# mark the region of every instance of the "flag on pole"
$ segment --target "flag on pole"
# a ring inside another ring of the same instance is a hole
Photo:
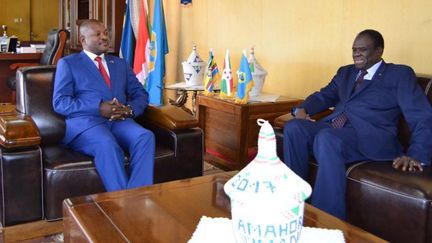
[[[123,29],[121,41],[120,50],[119,56],[124,59],[128,62],[131,67],[133,63],[134,47],[134,42],[133,31],[132,26],[130,21],[129,0],[126,0],[126,5],[124,14],[123,25]]]
[[[139,39],[138,38],[139,21],[140,15],[141,5],[142,0],[129,0],[129,6],[130,20],[134,35],[135,40]]]
[[[153,22],[151,35],[150,40],[149,70],[148,82],[147,83],[146,88],[149,95],[149,100],[151,104],[157,105],[161,105],[163,102],[163,87],[164,83],[163,80],[165,73],[165,56],[168,52],[168,46],[166,29],[164,15],[163,5],[162,0],[155,0],[154,7]]]
[[[252,76],[248,61],[246,57],[246,53],[244,50],[243,53],[240,64],[240,67],[237,73],[238,77],[237,94],[237,96],[235,102],[239,104],[245,104],[248,102],[249,96],[249,92],[253,86],[254,82]]]
[[[208,95],[213,95],[213,92],[214,86],[216,82],[217,76],[219,72],[217,65],[214,59],[213,52],[213,50],[210,50],[209,58],[206,71],[204,83],[204,95],[210,96]]]
[[[224,62],[224,67],[222,75],[222,77],[220,85],[220,97],[223,98],[228,98],[233,96],[233,80],[231,66],[229,52],[227,49]]]
[[[136,43],[134,58],[134,64],[133,69],[139,81],[145,86],[148,75],[149,70],[148,63],[150,52],[149,28],[148,21],[148,5],[147,0],[140,0],[140,9],[137,40]]]

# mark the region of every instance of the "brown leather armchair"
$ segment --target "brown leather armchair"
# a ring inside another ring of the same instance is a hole
[[[347,190],[346,194],[348,221],[353,224],[386,240],[393,242],[409,242],[413,243],[432,242],[432,167],[425,167],[423,172],[415,173],[402,172],[392,168],[392,162],[361,161],[361,162],[349,165],[346,170],[347,184]],[[275,119],[278,155],[283,161],[283,127],[285,122],[291,119],[291,115],[285,115]],[[405,120],[401,116],[399,127],[399,139],[406,150],[409,144],[410,132]],[[432,102],[432,79],[423,75],[417,78],[419,83],[427,95],[428,99]],[[312,157],[310,164],[310,176],[308,181],[313,185],[318,165]],[[327,111],[312,118],[319,119],[332,111]]]
[[[48,33],[47,43],[46,41],[46,46],[39,62],[40,63],[14,63],[9,66],[9,70],[15,71],[21,67],[31,66],[50,65],[56,65],[58,61],[64,54],[66,47],[67,41],[69,38],[69,31],[62,29],[58,30],[54,29]],[[11,102],[13,103],[15,102],[16,78],[15,76],[9,78],[6,82],[9,88],[13,91],[12,93]]]
[[[21,67],[17,73],[17,97],[16,112],[0,115],[0,141],[1,169],[0,174],[1,192],[0,209],[1,223],[6,226],[43,219],[51,220],[62,219],[62,200],[66,198],[102,192],[104,189],[91,157],[73,151],[59,144],[64,134],[65,123],[63,118],[54,112],[51,104],[53,79],[55,71],[55,66]],[[149,106],[144,114],[135,120],[152,131],[156,138],[156,153],[154,173],[156,183],[198,176],[202,176],[203,152],[203,135],[196,119],[179,108],[171,106],[159,108]]]

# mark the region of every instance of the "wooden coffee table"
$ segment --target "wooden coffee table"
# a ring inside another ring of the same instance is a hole
[[[107,193],[103,193],[64,200],[63,204],[64,214],[64,238],[66,242],[187,242],[191,237],[202,215],[213,217],[226,217],[230,218],[229,201],[223,190],[224,183],[236,173],[234,172],[227,172],[218,174],[158,184],[152,186],[122,191]],[[381,239],[359,228],[338,219],[310,205],[306,205],[305,210],[304,222],[306,226],[334,229],[339,229],[343,231],[346,242],[386,242]]]

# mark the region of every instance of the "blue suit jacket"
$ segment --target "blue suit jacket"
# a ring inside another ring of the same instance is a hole
[[[383,62],[380,66],[371,80],[364,80],[358,91],[351,95],[356,77],[359,71],[352,65],[341,67],[328,85],[317,92],[308,97],[300,107],[304,108],[311,116],[330,107],[334,107],[334,112],[323,120],[328,122],[345,110],[350,123],[358,133],[359,141],[359,150],[370,159],[377,160],[391,160],[398,156],[403,155],[402,147],[397,138],[397,126],[401,112],[404,116],[412,133],[409,149],[406,154],[429,166],[432,156],[432,108],[423,91],[417,82],[414,71],[408,66],[392,64]]]
[[[99,110],[100,103],[104,101],[110,101],[115,97],[122,103],[131,106],[135,116],[142,114],[148,104],[148,95],[139,82],[129,65],[122,59],[113,56],[105,55],[110,76],[111,86],[111,90],[106,84],[96,65],[93,62],[84,52],[67,56],[59,60],[56,71],[53,95],[53,106],[55,111],[61,115],[65,116],[66,126],[65,136],[63,141],[66,145],[82,132],[94,126],[107,121],[107,119],[101,116]]]

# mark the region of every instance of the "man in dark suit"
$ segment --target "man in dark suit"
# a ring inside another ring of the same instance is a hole
[[[294,119],[286,123],[284,127],[284,155],[285,163],[295,172],[303,178],[308,176],[308,160],[310,155],[314,156],[318,163],[318,170],[312,196],[312,204],[317,207],[329,213],[342,219],[346,218],[345,203],[345,164],[364,160],[393,161],[393,168],[405,171],[422,171],[424,166],[430,166],[432,154],[432,109],[423,91],[417,83],[414,71],[408,66],[386,63],[382,59],[384,40],[380,33],[374,30],[364,30],[357,35],[352,47],[352,53],[354,64],[341,67],[328,85],[308,97],[300,106],[293,110]],[[400,143],[397,138],[397,125],[401,112],[406,119],[412,132],[412,137],[408,151],[404,154]],[[309,117],[330,107],[334,107],[334,112],[316,123]]]
[[[135,122],[132,118],[143,113],[148,104],[148,95],[127,63],[122,59],[106,54],[109,47],[108,31],[102,23],[96,20],[86,20],[80,25],[79,38],[83,48],[82,52],[64,57],[58,62],[54,86],[53,103],[54,111],[66,117],[66,129],[63,143],[75,150],[94,157],[94,161],[99,174],[107,191],[113,191],[153,184],[153,175],[155,144],[155,139],[153,133],[145,129]],[[124,149],[129,151],[129,161],[130,173],[127,172],[124,166]]]

